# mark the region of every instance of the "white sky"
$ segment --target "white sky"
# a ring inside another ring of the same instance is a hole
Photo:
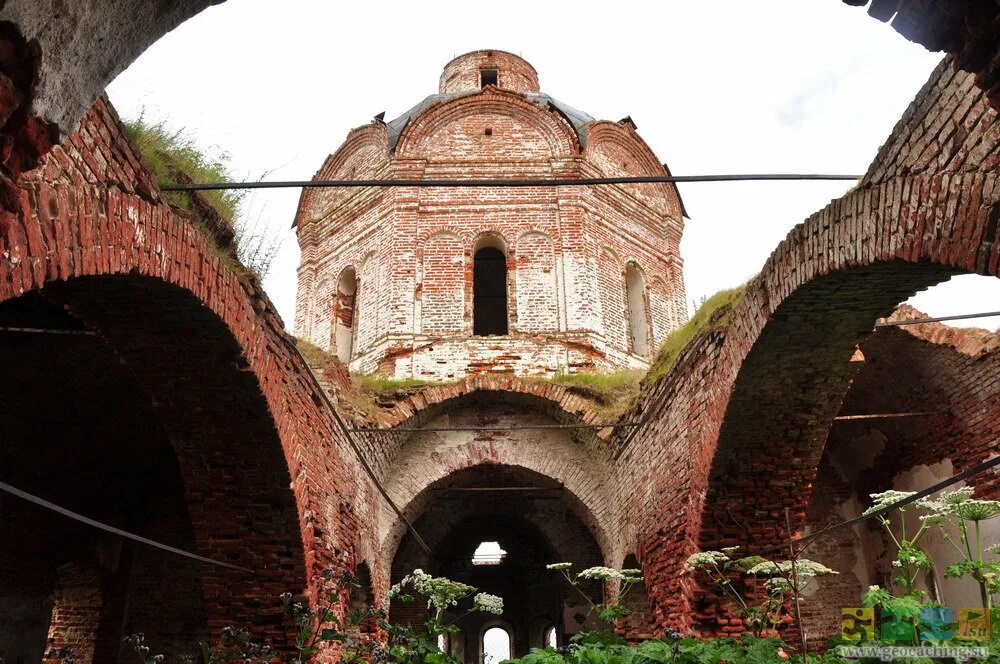
[[[745,172],[863,173],[899,117],[940,58],[841,1],[805,2],[797,0],[694,2],[559,3],[513,0],[498,4],[448,1],[353,3],[314,0],[231,0],[201,13],[157,42],[109,86],[109,97],[125,119],[140,114],[186,130],[206,148],[228,152],[239,178],[309,179],[350,130],[384,110],[391,119],[436,90],[442,66],[456,54],[490,47],[520,54],[538,69],[543,91],[598,118],[616,120],[630,114],[643,137],[674,174]],[[690,216],[682,245],[689,302],[744,281],[759,270],[771,251],[793,226],[847,190],[852,183],[680,184]],[[298,189],[255,192],[248,213],[279,230],[286,238],[265,287],[290,329],[293,318],[298,247],[291,229]],[[1000,310],[1000,280],[966,275],[918,296],[911,302],[930,315],[943,315]],[[998,317],[965,322],[996,329]]]

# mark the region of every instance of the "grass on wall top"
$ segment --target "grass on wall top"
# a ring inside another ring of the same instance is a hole
[[[651,384],[664,375],[673,367],[683,350],[698,334],[702,329],[711,324],[717,329],[726,326],[734,306],[745,292],[748,282],[740,286],[722,290],[705,299],[692,317],[682,326],[672,331],[663,342],[643,381],[646,384]]]
[[[141,115],[134,120],[124,122],[132,144],[139,152],[160,187],[173,184],[208,183],[219,183],[233,180],[230,170],[228,155],[209,157],[183,129],[169,130],[163,122],[151,123]],[[207,203],[229,227],[233,227],[244,193],[241,189],[196,192],[163,192],[164,197],[178,206],[197,213],[200,203]]]

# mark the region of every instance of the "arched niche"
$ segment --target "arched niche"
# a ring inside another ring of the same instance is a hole
[[[333,346],[338,357],[342,362],[347,363],[352,359],[355,333],[355,320],[358,284],[357,273],[353,267],[347,267],[340,274],[334,295],[333,312]]]

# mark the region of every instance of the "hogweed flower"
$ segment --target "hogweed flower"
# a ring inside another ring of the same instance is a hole
[[[888,490],[883,492],[870,494],[873,501],[872,506],[863,512],[864,515],[868,515],[903,501],[913,496],[916,492]]]
[[[578,578],[593,580],[610,581],[620,581],[626,577],[621,571],[611,568],[600,566],[596,566],[582,571],[578,574]]]
[[[807,559],[801,559],[794,562],[794,569],[792,561],[783,561],[779,562],[765,561],[751,567],[747,572],[751,575],[776,576],[787,577],[794,572],[800,589],[805,587],[814,577],[839,574],[838,572],[820,563]]]
[[[954,505],[952,509],[955,514],[960,517],[969,521],[978,522],[988,520],[1000,515],[1000,501],[968,499]]]
[[[686,561],[685,565],[688,569],[692,570],[705,567],[720,565],[731,561],[730,557],[723,552],[717,551],[702,551],[691,555]]]
[[[548,564],[545,569],[551,570],[555,570],[559,571],[568,569],[572,567],[572,563],[566,562],[559,562],[561,563]]]
[[[478,593],[473,600],[473,606],[474,610],[486,612],[498,615],[503,614],[503,599],[498,596],[486,593]]]

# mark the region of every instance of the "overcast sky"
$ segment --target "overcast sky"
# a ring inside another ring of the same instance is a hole
[[[352,129],[384,110],[391,119],[436,90],[440,70],[454,55],[493,47],[520,54],[537,68],[543,91],[596,117],[613,121],[630,114],[644,139],[675,174],[751,172],[863,173],[901,114],[940,58],[839,0],[793,0],[698,2],[562,3],[510,0],[501,4],[458,2],[338,2],[315,0],[231,0],[199,14],[157,42],[109,86],[109,97],[125,119],[140,114],[189,131],[204,148],[230,153],[235,174],[240,178],[309,179]],[[689,302],[742,282],[758,272],[771,251],[793,226],[850,188],[850,183],[802,183],[680,184],[689,215],[682,245]],[[298,248],[291,226],[299,190],[277,190],[253,194],[247,211],[284,235],[282,250],[264,286],[290,329],[293,320]],[[911,302],[932,316],[1000,310],[1000,280],[968,275],[919,295]],[[1000,328],[1000,317],[967,324]]]

